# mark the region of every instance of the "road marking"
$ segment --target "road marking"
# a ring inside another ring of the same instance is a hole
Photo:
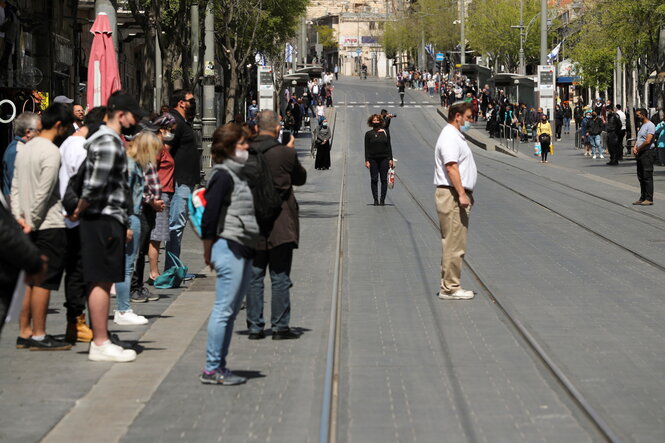
[[[354,108],[354,105],[349,105],[346,107],[350,108]]]
[[[147,350],[140,354],[135,362],[114,364],[56,425],[44,438],[42,442],[71,442],[74,436],[76,441],[120,441],[129,428],[174,366],[187,349],[200,329],[207,321],[207,314],[213,305],[215,294],[214,290],[205,291],[184,291],[164,312],[161,316],[146,332],[139,341],[164,345],[164,350]],[[213,272],[204,268],[199,274],[205,274],[207,280],[216,278]],[[199,382],[192,378],[188,381],[195,384]],[[104,363],[87,362],[91,365]]]

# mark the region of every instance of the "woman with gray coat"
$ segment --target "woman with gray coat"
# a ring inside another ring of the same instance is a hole
[[[226,360],[233,331],[234,322],[247,290],[252,271],[252,262],[259,233],[259,229],[255,214],[252,194],[248,184],[242,177],[241,171],[248,158],[248,144],[241,126],[234,123],[229,123],[215,130],[212,141],[211,154],[216,164],[205,192],[206,206],[201,223],[201,236],[203,241],[205,263],[215,270],[217,275],[215,301],[208,325],[208,339],[205,366],[199,380],[205,384],[234,385],[244,383],[246,378],[234,374],[228,369]]]

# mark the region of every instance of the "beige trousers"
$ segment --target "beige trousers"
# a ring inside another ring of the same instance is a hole
[[[464,209],[459,206],[458,192],[452,188],[437,188],[435,194],[436,208],[439,219],[442,243],[441,278],[440,287],[440,293],[450,294],[460,289],[461,271],[467,240],[467,235],[471,206]],[[472,204],[474,199],[470,197]]]

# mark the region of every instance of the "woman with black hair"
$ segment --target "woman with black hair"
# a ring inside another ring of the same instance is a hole
[[[371,184],[371,189],[374,201],[374,206],[384,206],[387,189],[387,179],[388,169],[393,166],[393,158],[390,138],[383,127],[383,119],[380,114],[372,114],[368,120],[368,125],[373,128],[365,133],[365,166],[370,170]],[[381,195],[379,201],[378,194],[378,184],[379,176],[381,181]]]

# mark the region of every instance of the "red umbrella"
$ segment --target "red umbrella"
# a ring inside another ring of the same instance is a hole
[[[112,38],[112,32],[107,14],[99,12],[90,30],[94,35],[89,59],[88,72],[88,78],[87,101],[89,107],[105,106],[110,95],[114,92],[121,89],[121,85],[117,60]]]

